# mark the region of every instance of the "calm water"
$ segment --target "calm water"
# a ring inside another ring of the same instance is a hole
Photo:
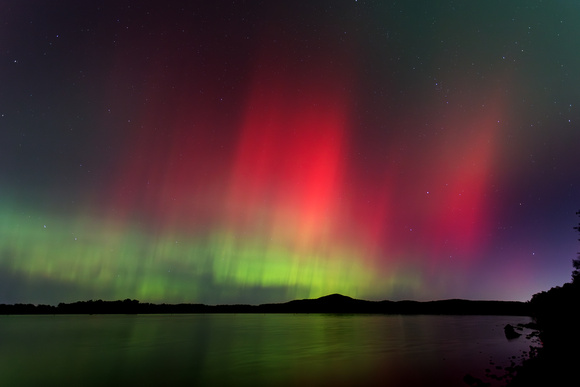
[[[0,386],[220,386],[224,385],[241,386],[402,386],[425,385],[467,386],[462,379],[467,372],[486,381],[495,382],[486,376],[486,367],[497,376],[505,373],[495,367],[510,365],[511,360],[517,362],[532,343],[523,336],[515,341],[507,341],[502,330],[505,325],[531,321],[527,317],[477,316],[429,316],[307,315],[226,315],[190,315],[0,316]]]

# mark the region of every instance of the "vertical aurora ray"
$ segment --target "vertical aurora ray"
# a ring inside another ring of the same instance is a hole
[[[483,239],[489,227],[490,200],[488,189],[493,183],[493,172],[496,168],[498,133],[503,116],[499,108],[503,102],[499,100],[490,107],[470,117],[454,117],[446,125],[450,133],[437,148],[436,167],[430,170],[435,176],[425,176],[425,181],[435,189],[426,188],[424,193],[428,196],[433,195],[433,202],[426,210],[425,225],[428,230],[429,245],[436,249],[444,244],[450,244],[467,260],[474,256],[484,245]]]
[[[238,227],[255,226],[261,216],[265,217],[265,225],[275,237],[290,233],[293,247],[306,248],[328,237],[334,227],[342,181],[345,121],[343,106],[334,106],[333,96],[329,90],[322,94],[320,90],[304,90],[302,95],[295,95],[289,87],[277,87],[271,84],[265,89],[253,91],[250,97],[249,111],[242,128],[230,183],[228,205],[231,210],[231,221]]]

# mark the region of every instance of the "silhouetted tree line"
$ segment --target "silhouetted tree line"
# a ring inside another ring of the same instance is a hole
[[[531,308],[539,323],[545,324],[546,328],[550,328],[552,324],[564,325],[576,324],[578,321],[578,306],[580,306],[580,253],[578,253],[578,258],[571,260],[574,268],[572,272],[572,281],[561,286],[554,287],[547,291],[543,291],[533,295],[530,301]],[[580,222],[574,229],[580,232]],[[580,216],[580,210],[575,214]]]
[[[13,304],[9,305],[5,304],[0,304],[0,314],[55,314],[56,307],[51,305],[47,305],[19,304]]]
[[[538,354],[525,362],[509,385],[511,387],[557,386],[572,385],[577,378],[576,370],[580,360],[580,315],[577,310],[580,305],[580,252],[573,262],[572,281],[561,286],[554,287],[549,290],[534,294],[529,302],[532,314],[535,318],[540,331],[540,338],[543,346],[538,350]],[[574,229],[580,232],[580,223]],[[580,210],[575,214],[580,216]]]
[[[409,301],[371,301],[356,299],[338,294],[335,294],[314,299],[296,300],[284,303],[255,305],[221,305],[187,304],[161,304],[141,303],[137,300],[110,301],[94,300],[69,303],[61,303],[57,306],[24,304],[6,305],[0,305],[0,314],[155,314],[206,313],[352,313],[379,314],[434,314],[457,315],[530,315],[528,303],[508,301],[474,301],[457,299],[425,302]]]
[[[125,300],[109,301],[98,300],[80,301],[72,303],[60,303],[56,306],[49,305],[17,304],[8,305],[6,304],[0,304],[0,314],[161,314],[184,313],[204,313],[209,311],[212,307],[201,304],[162,304],[142,303],[138,300],[126,299]]]
[[[576,284],[580,283],[580,252],[577,253],[578,258],[573,260],[573,265],[574,269],[572,273],[572,281],[575,285]],[[580,224],[579,222],[578,226],[574,227],[574,229],[578,231],[580,234]],[[580,216],[580,211],[579,211],[575,213],[577,214],[576,215]],[[580,238],[577,240],[580,241]]]

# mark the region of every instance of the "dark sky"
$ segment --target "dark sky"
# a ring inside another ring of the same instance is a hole
[[[359,298],[427,300],[449,298],[528,300],[533,293],[568,282],[578,247],[575,212],[580,208],[580,5],[575,1],[327,1],[272,1],[3,1],[0,5],[0,303],[53,303],[90,299],[136,299],[155,302],[260,303],[341,293]]]

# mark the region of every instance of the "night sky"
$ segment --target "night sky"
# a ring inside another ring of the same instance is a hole
[[[528,300],[535,293],[569,281],[578,246],[575,213],[580,207],[580,8],[578,0],[450,1],[28,1],[0,2],[0,303],[55,303],[91,299],[138,299],[143,302],[242,303],[256,304],[340,293],[361,299],[426,300],[450,298]]]

